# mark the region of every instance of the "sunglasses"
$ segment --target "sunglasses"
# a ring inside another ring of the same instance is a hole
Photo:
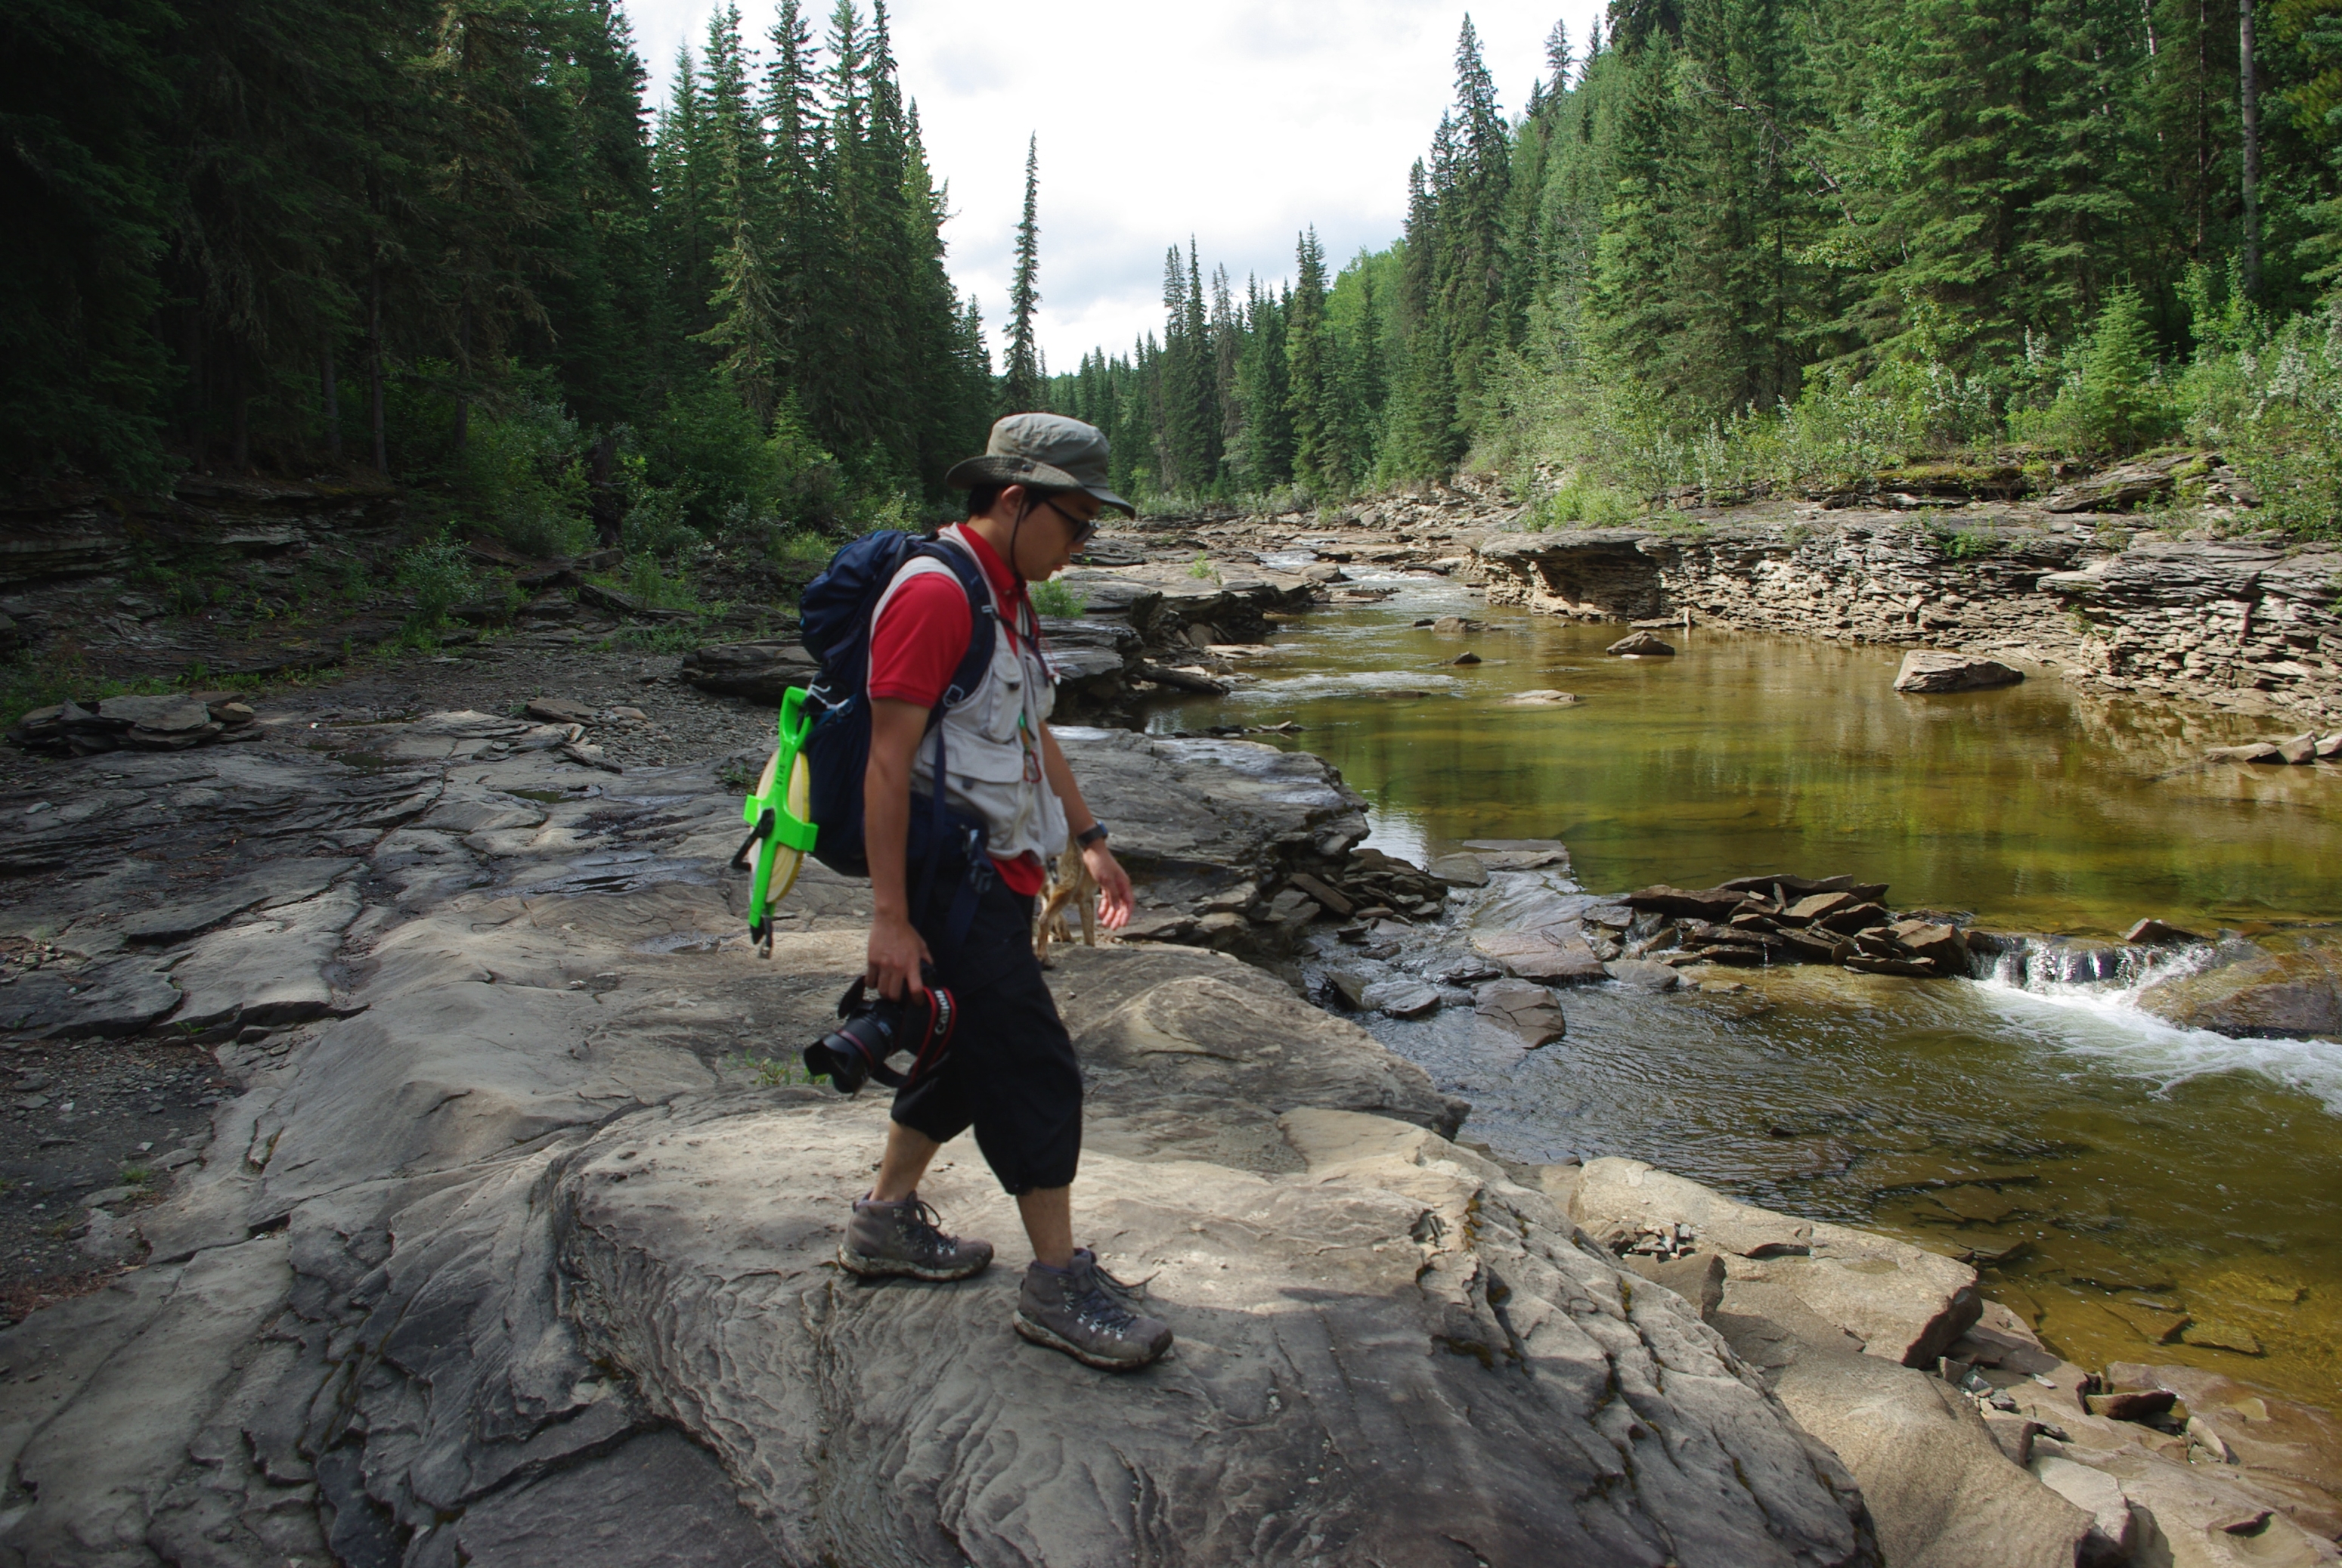
[[[1074,527],[1073,546],[1077,549],[1086,544],[1095,534],[1099,524],[1096,518],[1083,519],[1066,511],[1052,500],[1044,498],[1039,504],[1053,511]]]

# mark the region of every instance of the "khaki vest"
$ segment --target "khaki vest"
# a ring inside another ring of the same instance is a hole
[[[1033,643],[1030,610],[1013,635],[987,574],[985,579],[996,620],[991,664],[967,699],[946,712],[941,723],[946,748],[946,804],[987,824],[987,851],[996,858],[1012,860],[1030,851],[1046,861],[1061,852],[1068,836],[1065,814],[1046,779],[1041,747],[1041,730],[1055,705],[1055,673]],[[915,575],[939,573],[958,582],[944,562],[916,557],[901,567],[882,595],[873,616],[883,615],[894,594]],[[916,749],[913,794],[933,798],[934,736],[929,734]],[[957,524],[944,529],[938,537],[982,562]]]

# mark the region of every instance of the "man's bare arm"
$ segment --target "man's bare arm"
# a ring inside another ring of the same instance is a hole
[[[906,857],[913,762],[926,729],[929,711],[915,704],[894,699],[871,699],[871,743],[865,781],[865,848],[873,893],[873,917],[866,960],[866,978],[886,996],[924,994],[920,966],[933,956],[913,925],[907,894]]]

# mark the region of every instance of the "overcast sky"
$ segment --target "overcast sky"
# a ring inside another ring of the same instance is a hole
[[[917,102],[932,164],[950,193],[949,267],[961,290],[977,294],[998,361],[1027,135],[1037,135],[1040,164],[1041,342],[1052,370],[1070,370],[1093,345],[1125,352],[1138,334],[1160,329],[1163,252],[1194,235],[1206,271],[1224,262],[1240,291],[1246,273],[1290,277],[1296,231],[1312,223],[1335,263],[1396,238],[1403,221],[1407,167],[1425,152],[1453,88],[1453,55],[1466,6],[1448,0],[1188,0],[1183,5],[1127,5],[1065,0],[899,0],[890,12],[906,92]],[[1545,38],[1561,18],[1579,51],[1603,0],[1476,0],[1468,7],[1507,115],[1518,113],[1544,66]],[[702,48],[710,0],[624,0],[661,100],[678,45]],[[760,52],[774,13],[771,0],[742,0],[743,31]],[[827,22],[823,0],[807,0],[806,9]]]

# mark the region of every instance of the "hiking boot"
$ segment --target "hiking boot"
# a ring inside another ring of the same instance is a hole
[[[838,1263],[848,1271],[864,1278],[906,1276],[933,1281],[956,1281],[986,1270],[993,1257],[993,1245],[982,1240],[956,1238],[939,1231],[936,1211],[915,1196],[896,1203],[866,1199],[856,1201],[846,1236],[838,1248]]]
[[[1058,1272],[1036,1262],[1026,1271],[1013,1323],[1017,1333],[1029,1341],[1064,1352],[1088,1365],[1112,1371],[1135,1370],[1154,1362],[1171,1346],[1174,1335],[1168,1324],[1133,1310],[1134,1290],[1099,1268],[1094,1254],[1086,1249],[1076,1253],[1071,1269]]]
[[[1146,1298],[1147,1293],[1145,1282],[1135,1283],[1119,1280],[1097,1263],[1094,1252],[1087,1248],[1077,1248],[1074,1254],[1077,1266],[1086,1262],[1092,1270],[1100,1288],[1124,1308],[1135,1313],[1141,1312],[1140,1304]]]

